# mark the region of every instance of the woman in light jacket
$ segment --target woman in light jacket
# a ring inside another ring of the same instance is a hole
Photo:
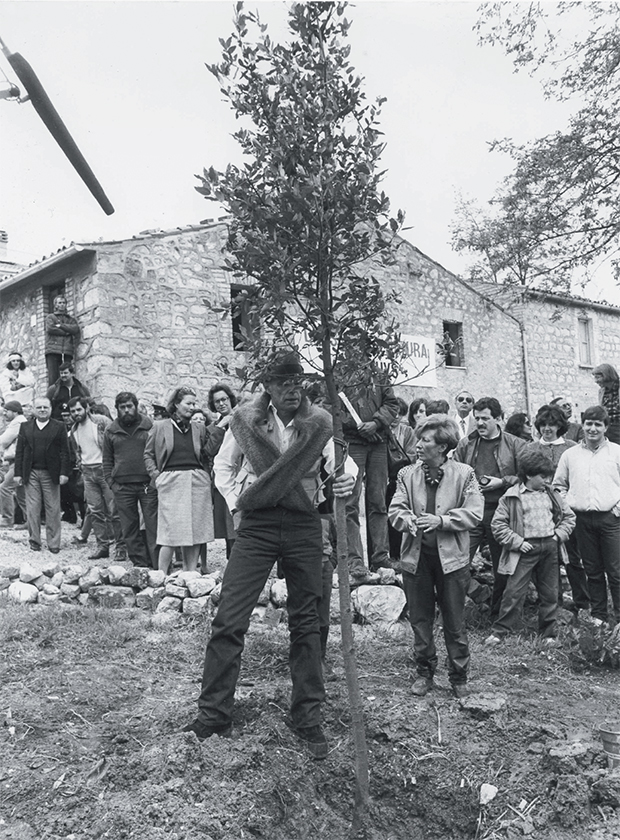
[[[470,658],[464,615],[465,599],[469,583],[469,531],[482,521],[484,502],[473,468],[448,458],[448,453],[458,445],[459,433],[456,423],[446,415],[432,415],[419,423],[416,427],[418,459],[415,464],[404,468],[398,475],[396,491],[389,509],[389,519],[395,529],[403,532],[400,563],[403,570],[403,583],[409,607],[410,620],[414,633],[414,651],[417,674],[412,690],[415,695],[423,697],[432,687],[438,659],[433,637],[433,627],[436,602],[442,611],[444,635],[449,661],[449,679],[456,698],[463,698],[469,693],[466,685]]]
[[[167,405],[168,418],[154,423],[146,443],[144,457],[146,468],[158,492],[158,516],[157,543],[161,546],[159,554],[159,569],[167,573],[176,547],[183,547],[183,571],[193,571],[197,569],[200,545],[213,540],[213,520],[211,494],[211,482],[206,461],[205,449],[207,434],[204,425],[190,422],[196,407],[196,395],[193,389],[179,386],[173,393]]]

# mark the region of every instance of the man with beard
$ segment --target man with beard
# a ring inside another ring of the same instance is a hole
[[[103,470],[105,478],[113,493],[129,558],[135,566],[158,568],[156,546],[157,524],[157,490],[151,484],[144,462],[144,450],[149,431],[153,425],[152,421],[138,412],[138,400],[135,394],[121,391],[114,400],[118,416],[106,430],[103,443]],[[141,534],[139,509],[142,509],[146,538],[146,546]]]
[[[116,544],[114,558],[117,563],[127,560],[127,553],[123,542],[121,526],[115,507],[113,494],[105,479],[103,469],[103,442],[105,431],[111,423],[110,419],[101,414],[91,414],[89,402],[85,397],[74,397],[67,403],[74,423],[70,435],[75,442],[84,480],[84,492],[97,542],[97,550],[88,558],[95,560],[109,557],[110,544],[114,540]]]

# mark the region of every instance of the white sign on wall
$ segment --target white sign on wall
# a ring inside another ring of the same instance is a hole
[[[434,339],[417,335],[409,335],[401,334],[401,341],[405,343],[408,353],[402,364],[405,373],[400,375],[398,381],[394,384],[404,384],[425,387],[437,387],[436,368],[436,352]]]

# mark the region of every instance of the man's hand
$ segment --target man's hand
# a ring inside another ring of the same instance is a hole
[[[487,492],[496,490],[503,489],[504,483],[502,479],[497,477],[488,477],[487,475],[488,481],[486,484],[481,484],[480,487],[482,493],[487,493]]]
[[[371,438],[378,433],[378,425],[375,420],[362,423],[358,428],[358,432],[364,437],[367,438]]]
[[[59,479],[59,483],[61,486],[67,484],[69,480],[69,477],[64,475],[60,475]]]
[[[426,533],[435,530],[441,526],[441,517],[426,513],[418,516],[417,521],[418,526]]]
[[[19,487],[23,485],[23,478],[20,476],[14,476],[14,485]]]
[[[355,486],[356,478],[350,474],[344,473],[333,480],[332,488],[334,496],[341,498],[347,497],[351,495]]]
[[[532,544],[526,541],[524,541],[521,546],[519,550],[522,553],[526,553],[530,552],[533,548]]]

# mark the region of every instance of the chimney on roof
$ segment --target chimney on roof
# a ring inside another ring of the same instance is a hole
[[[7,261],[8,234],[5,230],[0,230],[0,261]]]

